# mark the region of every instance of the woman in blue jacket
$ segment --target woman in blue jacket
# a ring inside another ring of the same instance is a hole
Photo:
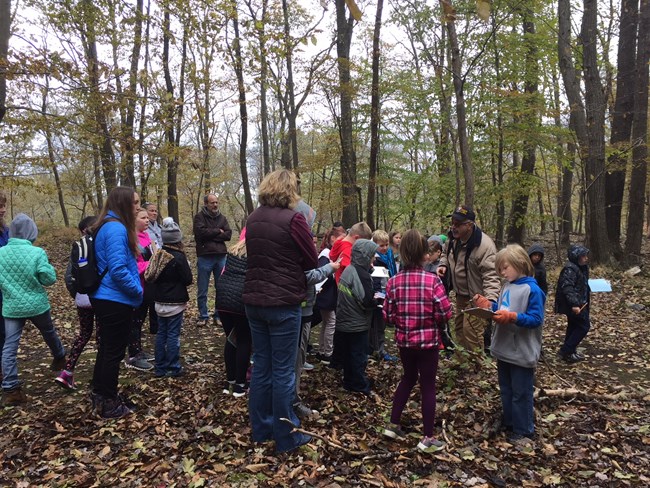
[[[141,305],[143,293],[136,262],[138,251],[138,241],[135,228],[135,216],[140,203],[137,193],[130,187],[115,187],[109,194],[96,224],[95,251],[97,266],[100,273],[108,269],[98,289],[89,296],[102,332],[102,339],[99,345],[93,376],[93,389],[91,396],[93,407],[102,418],[118,418],[130,414],[133,409],[125,405],[125,399],[117,392],[120,363],[125,356],[134,309]]]

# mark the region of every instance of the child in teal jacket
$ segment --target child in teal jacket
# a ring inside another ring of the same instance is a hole
[[[56,280],[56,272],[49,262],[45,250],[32,245],[38,234],[37,226],[27,215],[20,213],[10,224],[8,244],[0,249],[0,289],[3,295],[2,312],[5,322],[6,339],[2,352],[2,369],[3,373],[2,386],[5,405],[15,405],[26,402],[26,398],[21,389],[21,383],[18,378],[17,353],[24,325],[27,319],[31,320],[41,333],[54,358],[50,368],[55,371],[61,370],[65,363],[65,350],[55,329],[50,314],[50,306],[47,293],[44,287],[52,285]]]

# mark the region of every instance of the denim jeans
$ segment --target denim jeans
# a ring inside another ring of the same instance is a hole
[[[55,329],[50,314],[50,310],[39,315],[26,318],[4,318],[6,335],[4,346],[2,352],[2,369],[3,373],[2,388],[6,390],[14,389],[21,384],[18,378],[17,355],[20,341],[25,323],[27,319],[31,320],[36,327],[37,327],[55,359],[61,358],[65,356],[65,350]]]
[[[98,326],[101,330],[101,340],[98,347],[93,374],[93,393],[109,400],[117,398],[120,364],[124,357],[129,340],[134,308],[129,305],[113,301],[90,298]]]
[[[252,429],[252,437],[254,442],[263,442],[271,439],[275,440],[277,452],[289,451],[305,443],[307,436],[296,432],[292,433],[292,426],[279,419],[286,418],[290,420],[296,425],[300,423],[292,408],[295,384],[295,363],[298,347],[301,318],[301,306],[298,304],[290,306],[266,307],[246,305],[246,311],[252,335],[254,364],[250,386],[249,413]]]
[[[199,311],[199,318],[206,321],[209,317],[207,306],[208,289],[210,280],[211,273],[214,278],[215,287],[224,267],[226,259],[226,254],[211,254],[197,257],[197,304]],[[214,318],[218,319],[218,313],[215,306]]]
[[[507,427],[512,427],[513,433],[525,436],[532,436],[534,433],[534,405],[533,401],[534,385],[534,368],[526,368],[499,360],[498,363],[498,376],[503,412],[503,425]]]
[[[158,330],[156,335],[155,348],[155,368],[154,373],[158,376],[163,376],[167,374],[174,375],[178,374],[182,369],[180,362],[180,338],[184,312],[168,317],[158,316]]]

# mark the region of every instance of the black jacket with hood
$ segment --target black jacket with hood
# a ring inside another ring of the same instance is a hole
[[[548,295],[548,287],[546,271],[545,266],[543,261],[545,254],[544,249],[542,245],[538,243],[534,243],[527,251],[530,258],[531,254],[537,253],[541,254],[542,258],[538,263],[534,264],[534,277],[538,285],[544,293],[546,295]]]
[[[589,254],[589,250],[585,247],[580,245],[572,245],[568,251],[568,260],[560,274],[556,290],[555,308],[555,312],[567,315],[574,313],[570,310],[574,307],[581,307],[590,301],[590,288],[588,283],[589,275],[589,270],[588,265],[579,265],[579,257]],[[588,316],[589,306],[585,306],[580,315]]]

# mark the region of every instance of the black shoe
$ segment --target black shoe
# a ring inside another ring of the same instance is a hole
[[[560,353],[560,358],[564,361],[570,364],[572,364],[583,361],[584,360],[584,356],[578,355],[576,352],[569,354],[564,354]]]

